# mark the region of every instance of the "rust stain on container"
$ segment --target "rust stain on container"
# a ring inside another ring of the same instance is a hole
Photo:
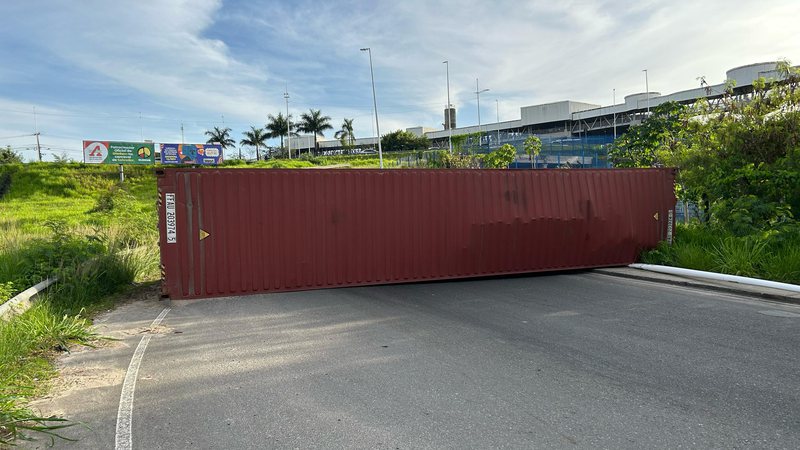
[[[362,285],[395,283],[621,265],[634,263],[640,251],[667,239],[669,211],[675,206],[673,169],[527,170],[255,170],[184,169],[164,169],[158,173],[160,243],[163,272],[162,293],[174,299],[183,299]]]

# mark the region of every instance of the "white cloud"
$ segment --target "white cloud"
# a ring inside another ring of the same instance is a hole
[[[800,15],[800,3],[793,0],[731,1],[646,0],[632,3],[620,0],[590,1],[449,1],[432,3],[420,0],[366,2],[358,1],[323,2],[307,1],[221,2],[217,0],[139,0],[4,5],[8,16],[24,16],[17,34],[68,64],[114,82],[119,90],[130,89],[149,102],[165,106],[171,116],[144,121],[159,140],[176,140],[180,121],[185,121],[188,139],[200,139],[204,128],[215,125],[222,113],[236,135],[248,125],[262,122],[267,114],[285,110],[282,96],[284,81],[288,81],[293,114],[316,107],[332,117],[336,128],[344,117],[355,117],[357,136],[372,134],[372,103],[367,56],[357,49],[366,46],[372,47],[382,131],[419,125],[440,127],[446,96],[444,59],[450,60],[451,97],[458,109],[459,126],[475,123],[475,77],[490,91],[482,100],[482,116],[495,121],[495,99],[499,99],[501,120],[518,119],[520,106],[566,99],[608,104],[614,87],[619,101],[628,94],[645,90],[642,69],[648,68],[651,89],[665,93],[695,87],[701,74],[713,83],[723,81],[726,71],[734,66],[786,57],[799,61],[800,36],[794,23]],[[115,130],[136,136],[137,127],[129,123]],[[91,128],[91,122],[74,119],[71,126]],[[114,91],[106,85],[99,96]],[[54,97],[53,105],[68,101]],[[7,70],[3,76],[20,76]]]
[[[106,77],[164,103],[242,117],[265,114],[266,100],[258,86],[266,81],[269,75],[265,70],[236,60],[231,56],[227,44],[221,41],[204,37],[205,31],[213,25],[214,17],[222,3],[217,0],[176,0],[146,1],[82,1],[79,8],[73,3],[50,4],[31,19],[40,44],[45,47],[54,55],[83,69]]]

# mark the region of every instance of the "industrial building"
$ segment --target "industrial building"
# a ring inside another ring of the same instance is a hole
[[[752,91],[753,81],[761,77],[768,79],[778,77],[776,62],[766,62],[737,67],[727,71],[725,82],[672,93],[664,95],[658,92],[646,92],[627,95],[622,103],[606,106],[570,100],[520,107],[520,119],[448,129],[447,124],[456,124],[456,112],[454,108],[444,110],[444,129],[432,129],[419,126],[405,129],[417,135],[429,137],[433,149],[445,149],[449,147],[448,140],[450,134],[454,136],[481,132],[483,136],[479,146],[477,142],[471,144],[486,151],[506,143],[514,144],[522,154],[522,143],[528,135],[537,135],[542,139],[543,147],[538,167],[557,167],[567,165],[581,167],[604,167],[608,165],[605,155],[607,146],[630,126],[641,123],[651,109],[662,103],[674,101],[684,104],[690,104],[704,97],[712,102],[721,99],[728,85],[733,83],[735,95],[743,95]],[[313,145],[313,136],[292,137],[290,145],[294,149],[306,149]],[[377,147],[377,137],[355,139],[355,146],[360,149]],[[322,151],[336,151],[342,148],[338,140],[318,141]],[[524,158],[519,157],[517,164],[526,164]]]

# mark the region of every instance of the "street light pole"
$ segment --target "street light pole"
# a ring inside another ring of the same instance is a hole
[[[489,91],[489,89],[480,90],[479,85],[479,81],[476,77],[476,85],[477,107],[478,128],[479,140],[479,148],[482,144],[481,126],[480,109],[480,95],[481,93]]]
[[[615,92],[615,87],[612,91],[613,101],[613,107],[612,105],[613,111],[613,131],[614,139],[615,141],[617,137],[616,120],[616,110],[615,105],[616,107]]]
[[[650,94],[649,88],[648,73],[648,69],[643,69],[644,74],[645,72],[646,86],[646,92],[647,112],[649,116],[650,110],[650,99],[649,92]]]
[[[500,100],[496,99],[496,103],[497,121],[497,144],[499,147],[500,143],[500,129],[499,122],[500,124],[499,115],[499,101]]]
[[[371,55],[371,48],[367,47],[368,48],[361,48],[360,51],[367,51],[369,55],[371,77],[372,83],[373,101],[374,105],[375,119],[377,135],[379,158],[379,167],[383,170],[383,163],[381,142],[379,126],[377,106],[375,90],[374,75],[372,60]]]
[[[291,128],[289,116],[289,110],[288,101],[289,103],[288,84],[287,86],[284,95],[286,105],[287,137],[286,144],[287,148],[288,158],[291,159],[291,150],[290,143],[291,131],[290,133]]]
[[[450,94],[449,75],[449,61],[447,60],[442,62],[446,65],[447,87],[447,100],[446,115],[445,122],[449,132],[448,135],[449,148],[449,152],[451,155],[453,151],[452,144],[452,131],[451,110]]]

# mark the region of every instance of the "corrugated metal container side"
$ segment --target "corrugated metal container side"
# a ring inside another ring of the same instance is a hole
[[[642,249],[654,247],[672,231],[674,170],[670,169],[532,170],[338,170],[198,169],[177,168],[158,170],[159,218],[163,294],[175,299],[184,299],[347,286],[394,283],[632,264]]]

